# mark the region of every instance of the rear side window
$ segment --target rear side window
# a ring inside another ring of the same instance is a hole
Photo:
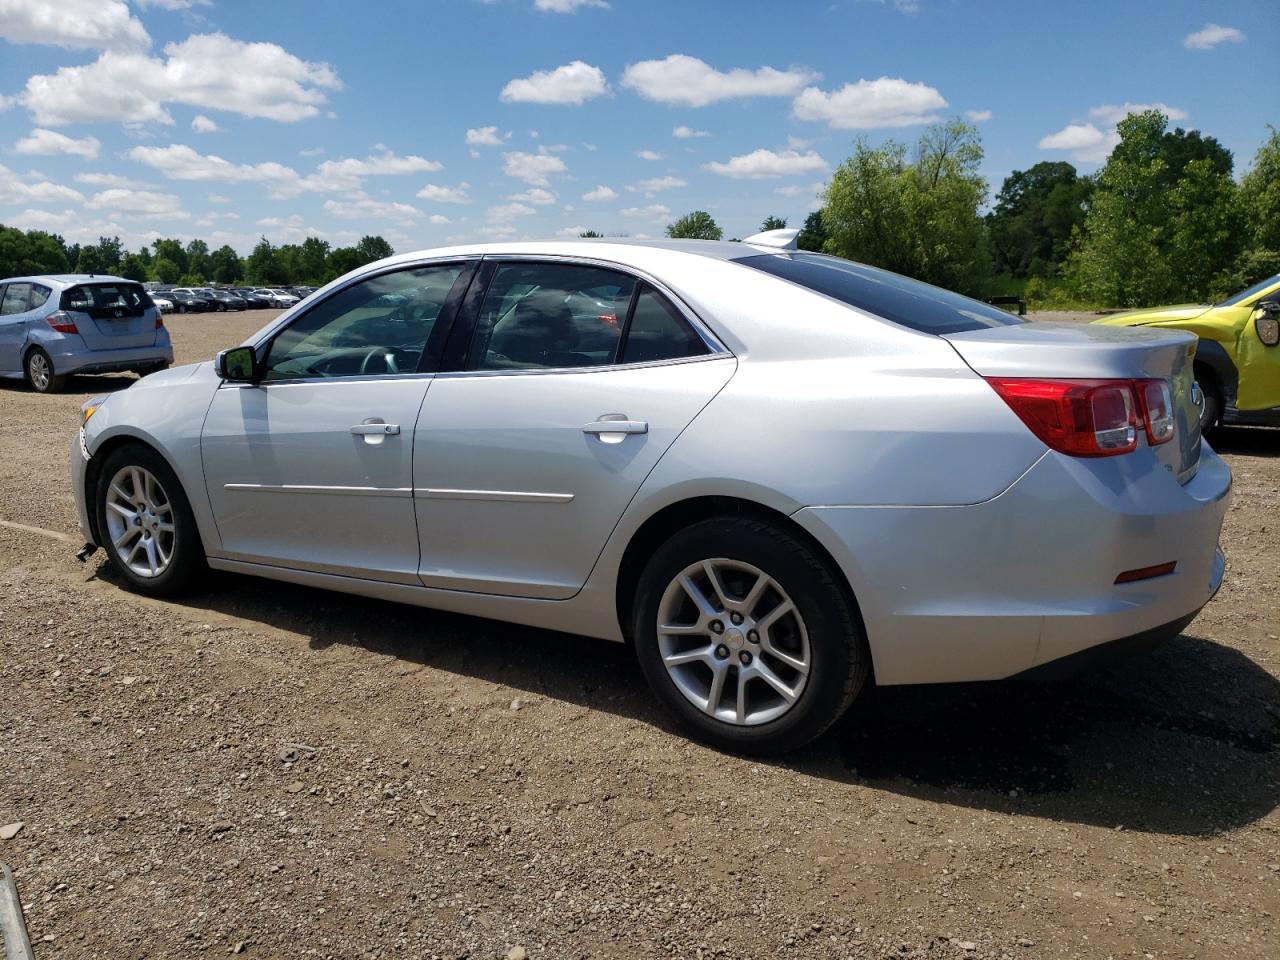
[[[800,253],[796,254],[768,254],[740,259],[735,262],[770,274],[911,329],[938,335],[1022,323],[1016,316],[968,297],[887,271],[827,255]]]
[[[0,301],[0,315],[11,315],[23,313],[30,309],[28,305],[32,284],[25,282],[8,284],[4,289],[3,297]]]
[[[698,356],[707,353],[706,345],[668,301],[646,284],[637,296],[626,334],[620,363],[638,363],[677,359]]]
[[[29,309],[36,309],[44,305],[51,294],[51,289],[39,284],[32,284],[32,290]]]
[[[77,285],[63,292],[61,299],[61,309],[86,313],[95,318],[104,318],[136,316],[152,306],[151,299],[139,283],[94,283]]]

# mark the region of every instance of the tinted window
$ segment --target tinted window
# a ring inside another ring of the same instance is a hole
[[[482,302],[469,353],[468,368],[484,370],[583,367],[613,364],[635,284],[633,278],[610,270],[569,264],[533,263],[499,265]]]
[[[149,296],[139,283],[92,283],[78,285],[63,292],[60,303],[61,309],[91,314],[95,318],[106,318],[138,315],[152,305]]]
[[[636,299],[634,308],[627,330],[626,339],[620,363],[636,363],[684,358],[706,354],[707,349],[704,343],[670,303],[653,289],[645,285]]]
[[[463,269],[461,265],[446,265],[399,271],[370,278],[338,291],[315,305],[276,337],[271,346],[266,364],[265,380],[328,377],[386,375],[416,372],[428,341],[453,286]]]
[[[934,334],[943,334],[1021,323],[1018,318],[997,308],[946,290],[887,271],[826,255],[801,253],[797,254],[770,254],[743,258],[735,262],[763,271],[911,329]]]
[[[28,304],[32,284],[23,282],[24,283],[10,283],[4,290],[3,297],[0,301],[0,315],[11,315],[25,312],[29,309]]]
[[[36,309],[42,306],[48,299],[52,292],[50,288],[37,284],[33,283],[29,309]]]

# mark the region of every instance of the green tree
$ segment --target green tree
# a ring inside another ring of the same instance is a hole
[[[1240,285],[1247,286],[1280,269],[1280,131],[1270,126],[1270,136],[1257,152],[1250,169],[1241,180],[1239,195],[1247,261],[1253,265],[1251,270],[1243,261],[1241,265],[1246,275],[1256,274],[1258,270],[1267,271]]]
[[[275,257],[277,272],[280,279],[276,282],[287,284],[296,284],[302,282],[304,275],[302,252],[300,246],[296,244],[288,244],[277,247]]]
[[[152,259],[150,270],[151,278],[161,283],[168,284],[175,284],[181,275],[181,270],[177,263],[164,256],[158,255]]]
[[[341,247],[331,251],[326,262],[328,279],[333,279],[342,276],[363,265],[363,261],[355,247]]]
[[[1163,133],[1160,144],[1160,154],[1166,164],[1165,184],[1171,188],[1182,178],[1189,164],[1198,160],[1207,161],[1211,170],[1229,178],[1233,171],[1233,156],[1215,137],[1202,135],[1200,131],[1187,131],[1181,128]]]
[[[1235,185],[1212,138],[1166,135],[1167,117],[1154,110],[1127,116],[1117,127],[1121,139],[1098,175],[1096,188],[1083,226],[1064,269],[1064,275],[1083,297],[1112,306],[1141,306],[1176,300],[1207,297],[1220,282],[1217,278],[1238,257],[1241,233]],[[1203,155],[1185,159],[1197,150]],[[1176,178],[1171,171],[1180,164]]]
[[[184,272],[198,275],[206,278],[212,276],[213,270],[207,243],[203,240],[193,239],[186,245],[187,265]]]
[[[580,238],[603,238],[604,235],[594,230],[589,229],[581,232],[579,235]]]
[[[224,245],[210,254],[211,276],[214,281],[225,284],[233,284],[244,277],[244,266],[242,260],[233,248],[228,245]]]
[[[797,238],[798,249],[814,252],[823,252],[824,245],[829,236],[828,231],[824,223],[821,210],[814,210],[807,215],[800,233]]]
[[[394,249],[382,236],[364,236],[355,247],[362,260],[362,265],[389,257],[394,254]]]
[[[722,240],[723,232],[708,212],[696,210],[680,218],[666,227],[666,233],[669,238],[690,239]]]
[[[1025,171],[1015,171],[1005,179],[997,196],[994,209],[986,218],[995,271],[1022,279],[1034,276],[1048,278],[1056,275],[1069,250],[1073,233],[1082,226],[1092,189],[1092,180],[1080,176],[1071,164],[1064,162],[1041,162]]]
[[[301,279],[308,284],[322,284],[331,279],[327,271],[327,262],[330,250],[330,244],[326,241],[316,237],[307,237],[301,245],[300,252],[301,267],[302,273]]]
[[[766,217],[762,223],[761,231],[765,232],[777,229],[784,229],[787,225],[787,219],[770,215]]]
[[[81,246],[75,268],[76,272],[82,274],[103,274],[109,272],[103,261],[101,251],[97,244]]]
[[[276,250],[263,235],[245,261],[245,273],[249,281],[256,284],[276,284],[284,282],[280,274],[279,267],[276,261]]]
[[[906,145],[892,141],[874,149],[864,138],[856,143],[854,154],[838,167],[827,189],[821,219],[830,234],[823,247],[827,252],[876,265],[947,288],[973,293],[979,292],[986,281],[988,266],[983,225],[978,212],[986,198],[987,184],[978,172],[984,153],[975,127],[957,120],[927,128],[918,140],[909,159]]]
[[[119,270],[119,275],[127,279],[141,282],[147,279],[148,271],[148,266],[137,253],[126,253],[123,258]]]
[[[25,231],[0,225],[0,277],[53,273],[65,273],[70,269],[61,238],[43,231]]]
[[[186,273],[189,263],[186,251],[181,242],[175,239],[168,239],[158,238],[151,244],[156,258],[164,258],[177,265],[180,272]]]

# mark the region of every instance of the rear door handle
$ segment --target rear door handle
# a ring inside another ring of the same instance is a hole
[[[369,436],[400,435],[400,426],[396,424],[373,422],[357,424],[349,428],[352,435]]]
[[[593,434],[597,435],[608,434],[648,434],[648,422],[632,420],[621,414],[609,414],[601,416],[597,421],[584,425],[582,429],[585,434]]]

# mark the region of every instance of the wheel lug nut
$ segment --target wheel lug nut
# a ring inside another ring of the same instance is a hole
[[[746,651],[741,651],[739,655],[739,660],[744,666],[749,665],[752,661],[752,655]]]
[[[710,625],[711,632],[718,634],[723,633],[725,628],[722,622],[718,620],[713,620]]]
[[[759,643],[759,636],[758,631],[752,630],[748,632],[747,637],[749,641],[754,644]]]
[[[741,613],[735,612],[731,614],[731,620],[734,625],[740,625],[743,621],[743,617]]]
[[[715,648],[715,655],[720,659],[726,659],[729,655],[729,650],[725,645],[721,644]]]

